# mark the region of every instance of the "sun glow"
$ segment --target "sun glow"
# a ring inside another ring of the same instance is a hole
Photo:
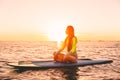
[[[66,22],[64,20],[64,22],[61,20],[62,21],[58,20],[60,21],[56,20],[52,20],[52,22],[51,20],[48,26],[50,26],[49,30],[48,28],[47,30],[47,34],[49,35],[47,35],[49,39],[49,40],[54,41],[59,41],[57,42],[63,41],[66,36],[65,32],[66,28]]]
[[[50,40],[55,41],[59,41],[57,42],[62,41],[63,41],[66,35],[65,33],[65,29],[62,27],[54,28],[54,26],[52,30],[51,28],[49,33],[48,31],[48,36]]]

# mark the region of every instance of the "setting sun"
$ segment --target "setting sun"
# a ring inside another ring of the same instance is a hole
[[[60,32],[59,30],[57,34],[57,32],[55,33],[48,34],[49,39],[53,41],[63,41],[65,36],[66,35],[62,33],[58,33]]]
[[[65,33],[65,27],[61,25],[58,26],[58,25],[52,25],[53,27],[52,27],[47,31],[48,32],[48,35],[47,35],[49,39],[53,41],[63,41],[66,35]],[[57,26],[57,27],[56,27]]]

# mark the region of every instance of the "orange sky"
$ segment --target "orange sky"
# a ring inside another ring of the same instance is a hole
[[[78,35],[79,40],[120,40],[120,1],[118,0],[0,0],[0,40],[62,40],[65,36],[65,30],[66,26],[70,24],[74,26],[77,37]]]

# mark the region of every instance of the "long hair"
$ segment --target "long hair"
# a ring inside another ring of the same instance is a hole
[[[74,36],[74,30],[73,26],[69,25],[70,26],[66,26],[68,27],[66,28],[68,36],[67,37],[68,42],[67,51],[70,51],[72,46],[72,39]]]

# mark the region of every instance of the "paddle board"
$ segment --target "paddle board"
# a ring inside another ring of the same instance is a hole
[[[8,63],[6,64],[15,68],[55,68],[68,67],[72,67],[77,66],[81,67],[91,65],[104,64],[114,62],[111,60],[107,60],[109,59],[104,60],[106,59],[102,60],[103,59],[98,60],[84,59],[77,59],[79,60],[75,63],[68,63],[70,64],[65,63],[61,63],[52,61],[53,60],[47,61],[20,61],[16,63]]]

